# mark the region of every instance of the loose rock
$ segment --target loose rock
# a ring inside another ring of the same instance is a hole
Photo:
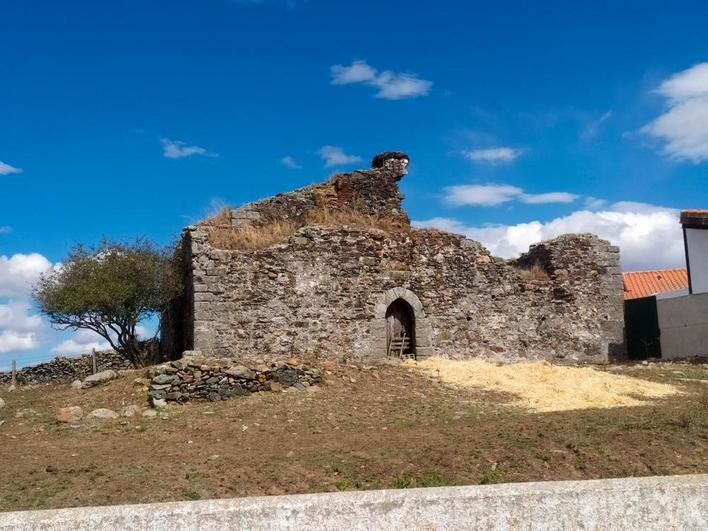
[[[110,370],[105,370],[89,376],[83,381],[82,388],[88,388],[103,384],[115,379],[117,375],[116,371]]]
[[[58,409],[55,418],[58,422],[67,423],[74,423],[79,421],[83,416],[83,411],[81,407],[75,406],[71,406]]]
[[[140,414],[142,410],[143,409],[136,405],[131,405],[124,407],[121,411],[121,415],[124,417],[132,417]]]
[[[99,408],[90,412],[86,417],[99,419],[104,420],[117,418],[119,415],[115,411],[105,408]]]
[[[151,400],[151,404],[154,408],[159,409],[165,408],[167,405],[167,403],[165,399],[160,399],[152,397]]]
[[[72,382],[71,387],[73,389],[78,390],[82,389],[82,385],[83,385],[82,381],[77,379]]]

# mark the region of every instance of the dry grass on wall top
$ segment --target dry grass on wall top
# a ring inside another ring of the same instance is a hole
[[[549,412],[648,405],[653,400],[683,394],[680,389],[671,385],[652,382],[628,376],[609,373],[589,367],[578,367],[555,365],[545,361],[499,364],[478,360],[461,361],[432,357],[419,362],[411,361],[403,362],[409,366],[454,387],[498,391],[514,395],[518,398],[512,405],[538,412]]]
[[[283,241],[295,232],[299,227],[295,223],[288,221],[274,221],[264,225],[258,226],[249,226],[238,228],[234,228],[227,226],[220,226],[212,227],[209,231],[209,242],[215,249],[230,250],[253,250],[264,249]]]
[[[203,220],[198,225],[205,226],[209,226],[213,227],[220,226],[231,226],[231,210],[229,206],[218,207],[220,208],[217,211],[210,214]]]
[[[408,225],[395,218],[369,215],[352,209],[336,210],[322,209],[309,212],[307,218],[307,225],[319,225],[332,227],[343,226],[368,229],[379,229],[388,232],[399,232],[410,229]]]
[[[215,248],[225,250],[253,250],[264,249],[285,240],[301,227],[309,225],[318,225],[330,227],[349,227],[369,229],[378,229],[390,232],[399,232],[403,230],[407,230],[407,226],[395,219],[372,216],[353,210],[318,210],[309,212],[305,222],[298,223],[287,220],[273,220],[262,224],[236,228],[230,227],[230,209],[225,210],[200,223],[209,228],[209,243]]]
[[[548,273],[539,263],[535,263],[532,267],[528,268],[516,267],[517,271],[524,280],[529,281],[546,281],[550,280]]]

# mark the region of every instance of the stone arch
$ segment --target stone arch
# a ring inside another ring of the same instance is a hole
[[[392,302],[387,309],[386,316],[387,352],[388,356],[395,356],[401,358],[415,358],[416,348],[416,336],[415,332],[416,324],[416,320],[413,308],[408,302],[399,297]]]
[[[414,292],[402,287],[397,287],[389,290],[382,294],[378,302],[375,307],[374,314],[374,318],[379,319],[385,319],[387,310],[391,304],[397,299],[401,299],[408,303],[412,309],[416,320],[425,318],[425,313],[421,302]]]

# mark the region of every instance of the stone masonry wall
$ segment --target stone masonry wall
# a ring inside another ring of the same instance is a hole
[[[231,211],[231,227],[262,226],[273,220],[290,220],[300,227],[284,242],[259,250],[218,250],[208,243],[209,228],[201,225],[186,228],[182,247],[186,268],[187,294],[173,306],[162,339],[176,351],[196,349],[209,356],[257,359],[272,355],[298,357],[307,355],[385,357],[386,353],[386,310],[397,298],[407,301],[414,315],[417,356],[437,354],[458,358],[483,357],[510,360],[525,358],[603,362],[623,349],[623,298],[618,249],[590,234],[566,235],[531,247],[527,253],[514,262],[493,258],[478,242],[436,230],[411,230],[397,183],[407,171],[408,156],[398,152],[388,152],[375,157],[370,170],[336,175],[326,182],[253,203]],[[313,225],[307,213],[320,209],[353,209],[369,215],[402,221],[388,233],[378,229]],[[538,264],[548,273],[548,279],[531,280],[518,270]]]
[[[617,249],[592,235],[564,236],[534,247],[518,264],[542,262],[551,276],[548,281],[526,281],[513,264],[495,259],[478,243],[463,237],[434,230],[416,230],[388,233],[374,229],[311,227],[300,228],[287,242],[260,251],[223,251],[209,248],[203,228],[191,230],[194,301],[194,348],[215,356],[260,357],[267,355],[386,356],[385,315],[387,305],[400,296],[415,310],[417,355],[437,354],[460,358],[482,356],[509,360],[521,358],[607,361],[609,351],[622,345],[622,293]]]

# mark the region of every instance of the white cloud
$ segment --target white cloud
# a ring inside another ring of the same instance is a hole
[[[534,221],[512,225],[468,226],[458,220],[447,218],[434,218],[413,223],[420,227],[433,227],[461,234],[483,243],[494,255],[508,258],[515,257],[527,250],[530,244],[550,239],[565,233],[594,233],[620,247],[622,265],[625,270],[638,270],[684,266],[684,255],[682,233],[678,222],[679,210],[632,202],[618,202],[600,211],[581,210],[546,222]]]
[[[350,66],[336,65],[331,66],[330,71],[332,79],[331,83],[335,85],[342,85],[346,84],[371,82],[375,80],[377,75],[377,70],[370,66],[364,61],[355,61]]]
[[[38,315],[30,315],[29,311],[30,307],[29,303],[23,302],[16,302],[12,301],[6,304],[0,304],[0,330],[4,331],[11,330],[17,332],[28,332],[38,330],[42,325],[42,318]]]
[[[78,329],[71,338],[61,342],[52,349],[52,353],[59,355],[65,355],[69,356],[89,353],[94,349],[98,351],[110,350],[112,348],[109,342],[102,337],[91,330],[85,329]],[[136,326],[137,339],[144,340],[148,339],[152,336],[144,326],[140,325]],[[111,335],[115,340],[115,335]]]
[[[613,114],[612,111],[608,111],[598,118],[589,122],[580,134],[580,139],[585,142],[593,140],[598,134],[602,125],[611,118]]]
[[[61,342],[50,350],[55,354],[67,356],[86,354],[89,353],[94,349],[97,351],[101,351],[110,350],[110,344],[105,341],[96,341],[84,343],[78,342],[72,338]]]
[[[607,200],[591,196],[586,196],[584,200],[584,205],[586,209],[591,210],[598,210],[604,208],[608,204]]]
[[[497,147],[496,148],[469,150],[463,152],[463,156],[471,160],[479,162],[486,162],[492,164],[508,163],[512,162],[522,155],[527,150],[523,148]]]
[[[35,253],[30,254],[15,254],[10,257],[4,255],[0,256],[0,297],[12,297],[23,298],[27,296],[31,291],[33,283],[37,281],[42,273],[49,271],[52,267],[51,262],[41,254]]]
[[[293,169],[300,169],[303,167],[291,156],[285,156],[280,161],[283,166]]]
[[[17,332],[10,330],[0,331],[0,354],[30,350],[38,347],[39,343],[36,336],[33,332]]]
[[[391,100],[408,99],[427,95],[431,90],[433,82],[419,78],[416,74],[406,73],[399,73],[388,70],[384,71],[379,71],[369,65],[364,61],[354,61],[350,66],[334,65],[330,67],[331,83],[335,85],[358,84],[363,84],[379,89],[373,97]]]
[[[318,150],[318,153],[325,162],[325,167],[331,167],[344,165],[348,165],[361,162],[362,158],[358,156],[347,154],[340,146],[325,145]]]
[[[23,171],[22,169],[14,167],[1,161],[0,162],[0,175],[5,175],[22,173]]]
[[[185,142],[172,140],[164,137],[161,141],[163,148],[163,153],[164,157],[174,159],[180,159],[195,155],[213,157],[219,156],[217,154],[209,152],[207,149],[199,146],[189,145]]]
[[[508,185],[486,184],[488,185],[463,185],[449,186],[444,189],[446,202],[451,205],[455,206],[470,205],[495,206],[512,200],[516,197],[523,193],[522,189],[514,186]]]
[[[29,315],[30,306],[27,302],[15,302],[11,301],[6,304],[0,304],[0,353],[6,353],[33,349],[39,345],[36,332],[42,327],[43,322],[40,316],[36,315]]]
[[[7,234],[11,232],[12,232],[13,228],[10,226],[0,226],[0,234]]]
[[[553,192],[537,194],[529,194],[519,187],[503,184],[486,184],[484,185],[461,185],[451,186],[444,189],[446,202],[453,206],[473,205],[480,206],[494,206],[515,200],[528,204],[563,203],[570,203],[577,199],[578,195],[565,192]]]
[[[667,109],[663,114],[642,128],[641,132],[659,139],[664,142],[663,150],[665,154],[676,160],[698,163],[708,160],[708,63],[701,63],[678,73],[663,81],[656,91],[667,99]]]
[[[33,285],[42,273],[49,271],[53,266],[45,257],[37,253],[30,254],[15,254],[11,256],[0,256],[0,298],[10,298],[8,302],[0,304],[0,353],[16,352],[33,349],[39,346],[38,332],[43,326],[43,321],[39,315],[30,314],[31,305],[27,301]]]
[[[91,330],[85,329],[80,329],[75,332],[73,337],[60,343],[52,348],[52,353],[60,355],[76,355],[88,353],[94,349],[98,351],[107,350],[111,348],[109,343],[103,338]]]
[[[531,204],[562,203],[570,203],[574,201],[579,197],[578,195],[566,192],[548,192],[550,193],[530,194],[524,193],[519,196],[519,200],[524,203]]]

